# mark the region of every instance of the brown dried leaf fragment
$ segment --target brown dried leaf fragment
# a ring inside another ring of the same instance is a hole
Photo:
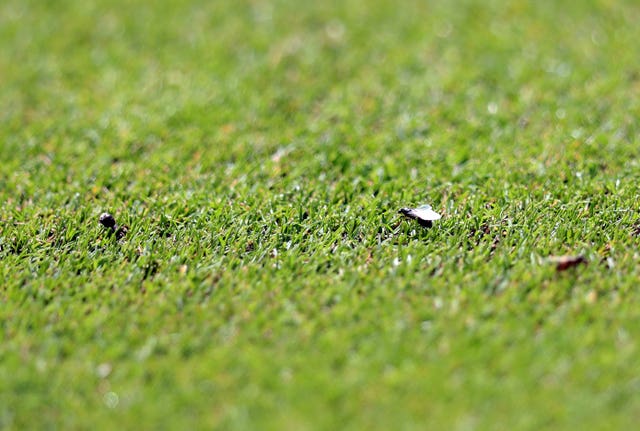
[[[550,256],[549,261],[556,264],[556,270],[559,272],[578,266],[581,264],[587,264],[588,260],[582,255],[573,256],[569,255],[565,255],[563,256]]]

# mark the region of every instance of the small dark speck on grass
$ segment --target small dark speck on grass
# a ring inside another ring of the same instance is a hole
[[[246,253],[250,253],[250,252],[254,251],[255,247],[255,246],[254,242],[250,240],[246,245],[245,247],[245,251]]]
[[[105,212],[105,213],[101,214],[99,218],[99,223],[103,225],[105,228],[109,229],[110,233],[114,233],[117,240],[122,239],[127,233],[130,228],[126,225],[118,226],[114,217],[110,214]]]
[[[128,226],[125,225],[119,226],[115,232],[116,239],[119,240],[126,236],[129,230]]]
[[[107,213],[104,213],[100,215],[99,219],[99,223],[103,225],[103,226],[112,230],[113,232],[116,228],[116,223],[115,219],[111,214]]]

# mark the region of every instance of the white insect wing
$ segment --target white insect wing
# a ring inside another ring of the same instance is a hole
[[[412,210],[413,214],[417,217],[421,219],[430,221],[437,220],[441,219],[441,215],[432,210],[432,207],[429,205],[424,205],[419,207]]]

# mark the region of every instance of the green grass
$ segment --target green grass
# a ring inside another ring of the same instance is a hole
[[[417,1],[355,0],[322,2],[272,1],[53,1],[5,0],[0,11],[0,429],[413,429],[632,429],[640,418],[640,272],[638,198],[640,91],[640,8],[634,1]],[[431,230],[400,218],[398,208],[429,203],[444,216]],[[118,243],[96,222],[104,210],[132,228]],[[548,256],[583,253],[590,264],[557,273]]]

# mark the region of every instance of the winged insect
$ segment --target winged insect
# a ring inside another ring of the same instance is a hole
[[[416,208],[401,208],[398,212],[408,218],[416,220],[421,226],[428,227],[432,227],[433,221],[441,219],[441,215],[434,211],[430,205],[423,205]]]

